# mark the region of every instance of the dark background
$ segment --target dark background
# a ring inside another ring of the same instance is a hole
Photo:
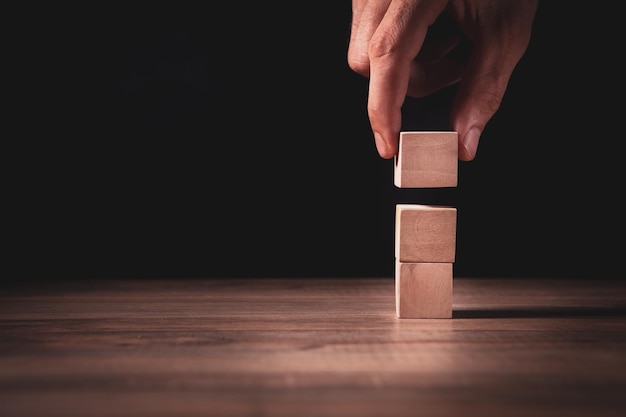
[[[401,190],[394,188],[392,162],[377,156],[366,113],[367,80],[349,70],[346,60],[350,20],[350,1],[328,3],[238,4],[205,3],[205,7],[173,4],[141,8],[128,6],[30,10],[10,36],[8,84],[14,91],[9,119],[19,128],[5,131],[7,168],[5,195],[7,230],[7,279],[251,276],[393,276],[394,209],[397,203],[449,204],[458,208],[456,276],[621,278],[623,222],[622,209],[623,34],[613,2],[580,3],[547,0],[540,3],[530,47],[514,73],[502,106],[482,136],[476,160],[460,163],[457,189]],[[447,114],[454,87],[423,100],[409,99],[405,106],[404,130],[448,129]]]

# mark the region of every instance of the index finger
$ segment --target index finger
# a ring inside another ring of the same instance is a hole
[[[387,160],[397,154],[399,136],[401,125],[401,109],[406,96],[414,59],[420,51],[428,29],[445,7],[446,2],[438,0],[398,0],[392,1],[385,15],[371,38],[368,52],[370,63],[370,77],[368,99],[368,115],[379,155]]]

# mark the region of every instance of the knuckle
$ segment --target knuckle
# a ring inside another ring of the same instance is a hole
[[[370,65],[369,60],[366,53],[351,52],[348,55],[348,65],[350,69],[356,73],[369,78],[370,70]]]
[[[379,58],[387,56],[392,55],[396,52],[398,43],[397,42],[397,37],[392,32],[386,31],[382,31],[376,33],[371,39],[369,44],[368,51],[370,58]]]
[[[481,95],[481,102],[483,107],[488,113],[493,114],[499,109],[502,102],[503,96],[503,92],[500,87],[494,87],[485,90]]]

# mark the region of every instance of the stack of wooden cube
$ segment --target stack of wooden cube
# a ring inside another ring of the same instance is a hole
[[[453,264],[455,260],[457,211],[455,207],[416,204],[396,204],[395,240],[395,274],[396,312],[398,318],[452,318],[453,280]],[[458,176],[458,132],[401,132],[398,153],[395,158],[394,185],[400,188],[423,188],[456,187]]]

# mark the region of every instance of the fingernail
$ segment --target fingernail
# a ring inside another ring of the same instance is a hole
[[[379,154],[382,156],[382,155],[386,155],[387,147],[387,145],[383,138],[378,132],[374,132],[375,143]]]
[[[474,159],[475,155],[476,155],[479,141],[481,132],[478,128],[474,127],[469,130],[463,138],[461,143],[464,148],[469,159]]]

